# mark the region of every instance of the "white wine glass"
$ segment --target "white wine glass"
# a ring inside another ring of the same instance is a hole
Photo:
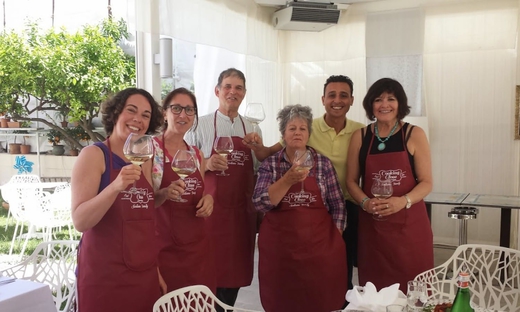
[[[378,199],[386,199],[391,197],[393,193],[393,189],[392,182],[391,180],[386,180],[376,179],[373,184],[371,188],[371,191],[374,197]],[[387,219],[381,216],[382,215],[377,215],[373,214],[373,219],[377,220],[378,221],[383,221]]]
[[[407,282],[407,310],[413,312],[422,312],[424,307],[427,302],[427,286],[425,282],[421,281],[416,281],[415,280]]]
[[[195,155],[192,151],[186,150],[178,150],[174,156],[171,163],[172,170],[179,176],[181,180],[185,181],[185,178],[193,173],[197,170],[197,163],[195,159]],[[181,197],[173,201],[182,202],[187,202],[187,200]]]
[[[294,155],[294,159],[293,161],[297,166],[296,170],[299,171],[307,170],[308,171],[313,167],[314,163],[313,157],[311,152],[310,151],[306,149],[307,150],[296,150]],[[301,184],[301,193],[305,192],[304,191],[304,181],[302,181]]]
[[[246,110],[244,116],[244,117],[253,124],[253,132],[257,132],[257,130],[258,124],[264,120],[266,116],[265,117],[265,112],[262,104],[260,103],[250,103],[246,106]]]
[[[131,133],[127,138],[124,145],[123,150],[124,155],[129,161],[135,165],[141,166],[145,162],[152,158],[153,154],[153,137],[149,135],[143,134]],[[136,184],[134,181],[133,187],[135,188]]]
[[[213,150],[214,148],[215,152],[222,156],[227,158],[228,155],[233,151],[234,147],[232,137],[228,136],[217,136],[215,140],[213,146]],[[229,176],[229,174],[226,174],[224,169],[223,171],[222,169],[221,173],[215,175],[222,176]]]

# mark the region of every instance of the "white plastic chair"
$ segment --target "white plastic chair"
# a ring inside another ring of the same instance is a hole
[[[216,306],[223,308],[226,312],[230,311],[243,312],[258,312],[260,311],[247,310],[230,306],[221,302],[211,291],[209,288],[203,285],[196,285],[192,286],[189,286],[172,291],[159,298],[154,305],[153,312],[191,312],[195,311],[200,312],[216,312]]]
[[[44,242],[39,244],[31,255],[23,261],[2,271],[2,275],[33,281],[49,285],[53,295],[57,311],[75,311],[75,302],[76,278],[75,273],[77,254],[76,250],[78,245],[78,241],[60,241]]]
[[[416,276],[415,280],[426,282],[430,296],[428,300],[441,299],[453,300],[457,291],[457,276],[464,264],[470,274],[471,279],[469,288],[472,296],[472,302],[478,306],[501,311],[518,311],[520,306],[520,251],[513,249],[495,246],[474,244],[466,244],[458,247],[450,258],[443,264]]]

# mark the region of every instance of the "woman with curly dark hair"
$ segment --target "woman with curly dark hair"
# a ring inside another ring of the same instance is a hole
[[[106,140],[84,148],[81,152],[73,168],[71,184],[72,188],[72,219],[77,230],[83,233],[78,254],[77,288],[78,294],[78,308],[80,312],[127,311],[151,311],[154,303],[167,288],[157,270],[157,253],[154,223],[155,218],[154,193],[151,183],[151,171],[152,161],[145,162],[141,167],[128,162],[123,153],[123,146],[130,133],[153,134],[161,126],[162,116],[159,105],[146,90],[134,88],[129,88],[119,92],[102,105],[102,120],[108,136]]]

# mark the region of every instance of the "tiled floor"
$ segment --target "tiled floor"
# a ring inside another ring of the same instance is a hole
[[[259,288],[257,272],[258,264],[258,249],[255,252],[255,270],[253,280],[251,285],[240,289],[236,304],[234,305],[238,307],[258,311],[263,311],[259,296]],[[443,263],[451,256],[454,251],[454,248],[436,247],[434,250],[434,262],[435,266],[439,265]],[[354,279],[353,283],[356,285],[358,284],[357,275],[357,270],[355,267],[354,272]]]

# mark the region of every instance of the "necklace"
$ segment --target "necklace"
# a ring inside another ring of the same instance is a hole
[[[380,143],[377,148],[378,148],[379,151],[383,151],[386,147],[386,146],[385,142],[392,136],[397,128],[399,121],[396,121],[395,125],[394,125],[389,134],[384,140],[380,138],[378,128],[377,121],[375,124],[375,128],[374,126],[375,131],[375,135],[378,140]]]

